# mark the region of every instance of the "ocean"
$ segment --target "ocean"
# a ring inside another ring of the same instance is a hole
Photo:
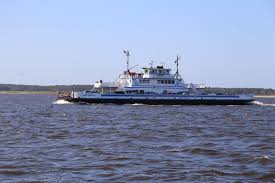
[[[94,105],[78,105],[60,101],[56,101],[56,96],[50,95],[12,95],[0,94],[0,182],[106,182],[275,182],[275,99],[261,99],[253,105],[243,106],[155,106],[135,104],[131,105],[100,104]]]

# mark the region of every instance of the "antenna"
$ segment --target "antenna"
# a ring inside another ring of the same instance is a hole
[[[153,66],[154,61],[151,61],[150,64],[151,69]]]
[[[129,69],[129,71],[138,66],[138,64],[134,66]]]
[[[130,55],[129,50],[123,50],[123,53],[126,55],[127,59],[127,72],[129,75],[130,70],[129,72],[129,59]]]
[[[179,61],[181,58],[182,57],[178,56],[178,53],[175,61],[177,69],[176,73],[175,74],[175,75],[178,80],[179,76],[179,68],[178,70],[179,65]]]

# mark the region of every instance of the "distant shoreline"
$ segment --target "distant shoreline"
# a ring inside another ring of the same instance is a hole
[[[58,93],[59,92],[47,91],[0,91],[0,94],[33,94],[37,95],[42,94],[53,95],[57,95]],[[255,98],[275,98],[275,95],[255,95]]]
[[[0,91],[0,94],[37,94],[35,95],[44,94],[57,95],[58,93],[59,92],[45,91]]]
[[[57,94],[59,90],[60,91],[82,91],[89,90],[93,88],[93,85],[51,85],[47,86],[35,85],[26,85],[4,84],[0,84],[0,95],[1,93],[14,94]],[[261,96],[274,98],[275,94],[275,89],[269,88],[222,88],[212,87],[208,87],[204,89],[203,88],[203,93],[208,94],[214,93],[219,94],[229,95],[238,94],[253,94],[258,97]]]

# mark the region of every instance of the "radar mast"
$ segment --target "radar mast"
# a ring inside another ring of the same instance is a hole
[[[123,53],[126,55],[127,59],[127,72],[126,70],[127,74],[128,75],[130,71],[129,70],[129,59],[130,55],[129,50],[123,50]]]
[[[181,60],[181,58],[178,54],[175,61],[177,69],[175,75],[175,76],[178,80],[180,78],[179,71],[179,60]]]

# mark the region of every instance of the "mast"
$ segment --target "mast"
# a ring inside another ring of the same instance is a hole
[[[150,63],[150,67],[153,68],[153,65],[154,61],[151,61]]]
[[[130,55],[129,50],[123,50],[123,51],[127,58],[127,73],[128,75],[130,71],[129,70],[129,59]]]
[[[178,79],[180,75],[179,74],[179,68],[178,70],[179,66],[179,61],[181,58],[181,57],[177,55],[175,62],[176,64],[177,69],[175,75],[177,79]]]

